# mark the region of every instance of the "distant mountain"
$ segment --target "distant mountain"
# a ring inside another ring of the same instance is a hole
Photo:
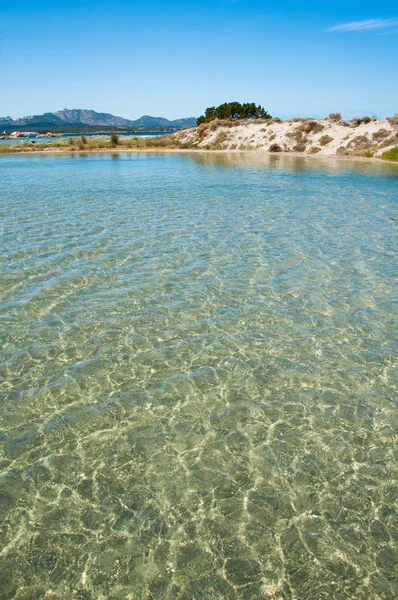
[[[179,129],[183,127],[194,127],[196,124],[196,118],[192,117],[191,118],[179,119],[171,121],[162,117],[153,117],[146,115],[136,120],[130,120],[126,119],[106,113],[99,113],[93,110],[77,109],[65,109],[60,111],[28,116],[14,120],[10,117],[0,117],[0,130],[39,130],[64,131],[80,129],[85,130],[89,130],[101,128],[110,129],[146,130],[155,129]]]

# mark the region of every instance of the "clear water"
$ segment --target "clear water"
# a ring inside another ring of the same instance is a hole
[[[276,599],[394,599],[398,596],[397,298],[398,171],[395,167],[294,158],[204,154],[124,155],[0,157],[1,276],[0,457],[0,598],[5,599]]]

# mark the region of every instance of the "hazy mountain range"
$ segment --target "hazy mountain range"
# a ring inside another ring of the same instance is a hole
[[[104,129],[150,130],[189,127],[194,127],[197,119],[193,117],[180,119],[171,121],[162,117],[154,117],[146,115],[136,120],[131,120],[105,113],[99,113],[93,110],[77,109],[65,109],[60,111],[28,116],[14,120],[10,117],[0,117],[0,130],[11,131],[26,130],[66,131]]]

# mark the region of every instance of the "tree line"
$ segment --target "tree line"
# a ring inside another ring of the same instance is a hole
[[[223,103],[217,107],[208,107],[206,110],[204,115],[200,116],[197,120],[197,126],[203,123],[208,123],[216,119],[226,120],[249,119],[269,119],[273,117],[261,106],[254,103],[246,103],[242,104],[238,102]]]

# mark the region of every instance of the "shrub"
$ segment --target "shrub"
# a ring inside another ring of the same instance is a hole
[[[85,135],[82,135],[81,138],[81,142],[83,145],[87,144],[87,139]]]
[[[333,141],[333,138],[330,136],[326,134],[319,138],[319,144],[320,142],[321,146],[325,146],[329,144],[329,143]]]
[[[342,120],[342,115],[339,113],[330,113],[328,117],[329,119],[330,120],[334,122],[338,122]]]
[[[321,151],[321,148],[319,147],[313,146],[308,150],[308,154],[315,154]]]
[[[387,138],[386,138],[380,142],[378,144],[380,148],[384,148],[390,146],[392,146],[398,142],[398,133],[396,134],[391,136]]]
[[[370,143],[367,135],[366,134],[364,135],[356,136],[348,143],[348,147],[350,148],[354,148],[363,147],[365,144],[366,146]]]
[[[306,120],[301,127],[302,131],[307,134],[311,134],[309,133],[315,134],[320,132],[325,128],[322,124],[315,120]]]
[[[272,133],[269,137],[269,141],[273,141],[276,137],[276,134]]]
[[[228,135],[225,131],[221,131],[217,136],[213,142],[211,144],[211,149],[217,150],[222,149],[224,144],[227,140],[228,139]]]
[[[301,120],[300,123],[293,131],[286,134],[287,137],[295,140],[296,144],[295,151],[305,151],[305,146],[308,141],[306,135],[311,134],[315,134],[320,132],[325,128],[322,124],[315,120]],[[296,148],[300,146],[304,146],[304,150],[297,150]]]
[[[197,130],[197,133],[199,140],[203,140],[206,136],[209,130],[209,125],[205,123],[204,123],[200,125]]]
[[[214,131],[219,127],[221,126],[221,121],[218,119],[216,119],[212,121],[209,127],[210,131]]]
[[[372,121],[371,117],[367,116],[366,116],[362,118],[362,123],[367,124],[371,122]]]
[[[112,147],[116,147],[119,143],[119,137],[116,132],[112,132],[111,135],[110,142],[111,140],[111,145]]]
[[[282,149],[279,145],[275,143],[276,144],[272,144],[269,148],[269,152],[273,152],[273,153],[277,152],[281,152],[282,150]]]
[[[372,138],[377,141],[382,140],[390,135],[390,132],[385,129],[381,129],[374,133],[373,134]]]
[[[385,160],[398,162],[398,146],[386,151],[382,154],[382,158]]]
[[[273,117],[272,120],[272,122],[277,123],[281,123],[282,121],[282,119],[278,117]]]
[[[350,127],[355,128],[361,125],[362,121],[363,120],[358,117],[354,117],[350,122]]]
[[[347,148],[343,146],[341,146],[336,150],[336,154],[339,155],[344,156],[348,156],[349,154],[349,152]]]
[[[362,135],[354,138],[348,143],[347,147],[350,151],[351,154],[358,156],[363,156],[368,157],[373,155],[376,148],[373,145],[366,135]]]
[[[398,113],[396,113],[392,116],[387,118],[387,120],[392,126],[397,127],[398,127]]]
[[[297,152],[305,152],[306,148],[306,144],[304,143],[297,143],[293,148],[294,151]]]

